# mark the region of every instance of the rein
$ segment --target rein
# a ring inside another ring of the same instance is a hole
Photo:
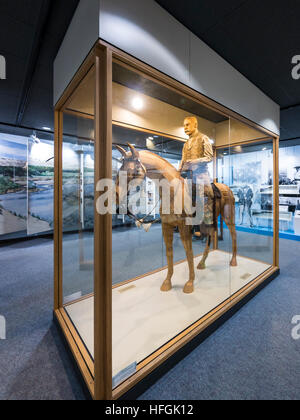
[[[127,216],[134,220],[136,224],[137,227],[139,228],[145,225],[147,225],[147,229],[149,230],[152,225],[156,223],[161,221],[161,219],[160,217],[152,221],[146,222],[146,219],[150,216],[153,211],[157,206],[159,202],[159,199],[157,202],[155,206],[143,219],[139,219],[137,216],[132,213],[128,207],[128,203],[129,191],[127,194]]]

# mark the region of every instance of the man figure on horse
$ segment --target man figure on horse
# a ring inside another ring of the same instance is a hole
[[[204,217],[203,222],[206,232],[213,227],[214,222],[213,217],[213,206],[214,194],[208,169],[208,165],[213,159],[213,150],[212,145],[209,139],[206,135],[200,133],[198,129],[198,122],[196,117],[187,117],[184,121],[184,128],[185,134],[189,136],[189,139],[184,146],[183,151],[182,159],[179,170],[182,176],[192,181],[193,187],[193,206],[196,207],[197,197],[196,195],[199,191],[199,187],[202,187],[204,203]]]

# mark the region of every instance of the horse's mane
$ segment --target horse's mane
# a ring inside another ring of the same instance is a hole
[[[157,163],[157,167],[158,166],[162,168],[167,172],[171,174],[175,178],[181,178],[178,172],[174,166],[165,159],[158,155],[152,152],[145,150],[144,150],[140,152],[139,151],[142,162],[143,163],[147,164],[150,160],[152,164],[153,163]],[[142,159],[144,155],[146,159]]]

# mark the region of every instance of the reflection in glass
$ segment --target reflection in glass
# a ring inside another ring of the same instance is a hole
[[[71,138],[64,137],[63,150],[63,219],[64,242],[63,251],[64,292],[65,302],[69,301],[70,297],[86,295],[93,291],[93,237],[94,215],[94,148],[92,142],[88,140],[84,141]]]
[[[62,218],[63,242],[62,247],[63,303],[66,310],[92,358],[94,357],[94,231],[94,186],[95,182],[94,175],[95,171],[94,138],[94,106],[95,72],[93,67],[77,88],[69,100],[64,114],[63,123],[62,166]]]
[[[236,228],[238,232],[239,255],[248,257],[271,264],[273,263],[273,243],[272,239],[273,235],[273,142],[265,142],[256,144],[233,146],[230,148],[218,149],[217,160],[218,180],[230,186],[236,201]],[[219,249],[225,248],[228,240],[228,233],[225,228],[223,241],[219,241]]]

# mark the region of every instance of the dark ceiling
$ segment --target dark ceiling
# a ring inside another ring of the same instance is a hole
[[[0,54],[6,58],[7,68],[7,80],[0,80],[0,123],[36,128],[49,127],[53,129],[53,98],[52,94],[53,62],[79,1],[80,0],[0,0]]]
[[[294,0],[156,0],[163,7],[179,21],[207,44],[277,103],[281,106],[281,139],[300,137],[300,80],[294,80],[291,74],[293,66],[291,62],[293,56],[300,55],[300,0]]]
[[[292,67],[291,60],[294,55],[300,55],[300,0],[156,0],[159,4],[212,48],[282,107],[281,139],[300,138],[300,80],[294,81],[291,75]],[[39,129],[45,126],[53,128],[52,90],[53,62],[79,0],[0,0],[0,54],[5,56],[7,61],[7,81],[0,80],[0,122]]]

